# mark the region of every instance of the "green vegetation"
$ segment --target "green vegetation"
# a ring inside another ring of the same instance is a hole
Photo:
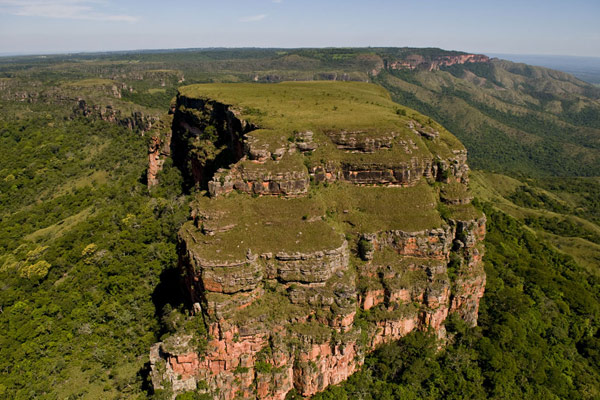
[[[265,196],[265,197],[253,198],[247,195],[235,193],[227,197],[212,199],[201,196],[197,197],[193,207],[200,213],[204,230],[209,230],[215,227],[230,227],[227,231],[216,235],[203,237],[200,254],[210,260],[246,260],[246,249],[250,248],[253,253],[258,255],[268,252],[310,252],[325,249],[334,249],[340,247],[343,241],[342,235],[320,218],[325,214],[325,209],[321,203],[308,198],[295,198],[289,199]],[[198,235],[197,228],[190,221],[186,226],[186,235]],[[190,238],[190,243],[195,242]]]
[[[482,217],[483,213],[471,204],[464,205],[447,205],[445,206],[447,213],[448,211],[447,218],[449,220],[468,221],[478,219]]]
[[[443,68],[439,71],[421,71],[393,70],[379,74],[374,80],[390,91],[393,100],[413,108],[434,118],[455,134],[469,150],[469,162],[472,167],[506,173],[519,173],[537,177],[552,176],[596,176],[600,158],[597,138],[600,133],[600,106],[597,89],[564,73],[497,60],[488,63],[470,63]]]
[[[308,322],[292,324],[289,329],[293,332],[301,336],[309,337],[317,343],[324,343],[330,339],[332,335],[335,331],[331,328],[324,324],[314,320]]]
[[[597,241],[600,233],[598,199],[600,188],[597,178],[577,178],[565,179],[561,178],[527,179],[520,180],[503,175],[476,171],[472,176],[472,186],[474,194],[481,200],[493,202],[497,208],[525,223],[541,237],[552,244],[561,251],[571,256],[581,265],[587,268],[591,273],[599,275],[600,246]]]
[[[368,254],[372,252],[374,248],[373,247],[372,243],[363,238],[358,241],[358,253],[362,260],[368,260]]]
[[[563,219],[555,216],[553,217],[527,217],[524,222],[530,227],[544,230],[560,236],[571,237],[578,237],[600,245],[600,234],[598,229],[588,228],[586,223],[582,221],[578,221],[574,219]]]
[[[316,141],[328,143],[326,135],[340,126],[343,116],[365,110],[373,120],[352,123],[371,138],[384,138],[391,130],[416,142],[415,154],[441,153],[463,147],[430,117],[457,135],[469,152],[473,192],[486,206],[489,230],[485,260],[488,283],[477,329],[467,329],[454,319],[446,323],[454,341],[439,352],[433,338],[418,332],[369,356],[365,367],[345,384],[318,395],[316,399],[375,398],[599,398],[600,376],[598,318],[600,245],[599,116],[599,89],[555,71],[501,61],[456,65],[432,71],[387,70],[385,66],[415,54],[426,62],[441,56],[462,54],[435,49],[220,49],[203,51],[114,53],[0,58],[0,75],[0,305],[0,397],[11,399],[89,398],[98,399],[148,398],[148,348],[166,334],[193,330],[203,333],[202,321],[188,317],[179,294],[174,233],[188,216],[187,199],[180,196],[182,177],[168,159],[159,186],[149,195],[143,182],[147,158],[146,136],[124,129],[137,111],[148,117],[165,113],[181,84],[297,80],[370,80],[390,91],[357,82],[364,90],[360,99],[331,93],[329,83],[316,83],[320,91],[306,90],[295,103],[310,101],[311,107],[272,111],[277,104],[270,84],[251,94],[243,115],[273,131],[263,139],[272,148],[289,140],[291,132],[313,129],[314,125],[296,125],[298,116],[313,115]],[[315,227],[306,248],[319,241],[332,244],[347,235],[379,225],[409,230],[440,226],[442,219],[468,219],[482,214],[471,206],[436,205],[436,191],[424,182],[402,200],[409,204],[427,204],[414,215],[401,214],[380,188],[361,188],[361,198],[347,185],[322,186],[305,201],[287,203],[288,215],[274,215],[262,209],[263,220]],[[407,159],[398,141],[389,150],[371,154],[341,152],[333,145],[323,145],[307,157],[308,165],[330,162],[375,163]],[[424,140],[405,128],[410,118],[440,130],[440,141]],[[78,119],[73,112],[82,97],[94,115]],[[100,121],[100,111],[114,113],[121,125]],[[242,211],[235,194],[225,206],[225,212]],[[241,242],[244,226],[239,223],[230,234]],[[258,303],[252,315],[257,316],[272,304]],[[180,399],[202,399],[208,396],[186,393]],[[448,188],[442,194],[453,198],[460,188]],[[329,236],[321,229],[325,223],[336,227]],[[199,351],[205,343],[192,343]],[[427,115],[412,113],[407,106]],[[222,92],[225,101],[233,94]],[[374,309],[371,318],[383,311]]]
[[[181,300],[176,296],[165,297],[165,292],[177,293],[168,286],[176,275],[175,231],[188,214],[185,200],[167,186],[150,196],[140,177],[145,171],[146,139],[139,134],[102,121],[95,122],[81,119],[66,120],[61,117],[62,108],[43,105],[5,103],[17,113],[0,115],[0,140],[4,154],[0,163],[0,281],[0,369],[0,397],[11,399],[47,398],[133,398],[142,394],[149,346],[158,340],[166,327],[160,321],[163,305],[170,302],[177,307]],[[178,172],[167,166],[163,175],[171,178],[177,188]]]
[[[330,217],[334,220],[342,223],[343,229],[349,233],[366,232],[374,232],[386,230],[393,230],[416,231],[441,227],[442,221],[436,208],[438,202],[437,193],[423,178],[416,186],[404,188],[386,187],[362,187],[345,183],[338,183],[319,187],[311,196],[320,200],[324,203]],[[410,213],[403,212],[407,209],[411,209]]]
[[[450,182],[450,183],[442,186],[440,191],[440,195],[441,199],[446,201],[453,202],[460,201],[464,199],[469,197],[469,193],[467,192],[467,188],[464,184],[457,182]]]
[[[72,81],[65,84],[66,86],[82,88],[91,87],[113,85],[115,84],[115,81],[108,79],[99,79],[91,78],[89,79],[84,79],[76,81]]]
[[[231,321],[239,326],[246,327],[250,329],[257,329],[259,325],[270,327],[294,317],[300,318],[307,315],[308,305],[304,304],[292,304],[289,299],[284,293],[278,292],[268,292],[258,300],[231,316]]]
[[[283,82],[275,85],[229,84],[192,85],[181,88],[180,95],[189,98],[209,99],[224,104],[232,105],[241,112],[240,117],[259,127],[252,135],[256,139],[254,146],[272,151],[285,146],[290,134],[309,131],[314,132],[314,139],[319,145],[312,154],[311,161],[326,160],[331,163],[345,162],[354,165],[359,164],[364,165],[380,163],[391,165],[408,162],[414,157],[426,157],[433,153],[445,157],[452,155],[452,150],[464,148],[445,128],[412,110],[404,108],[391,101],[388,93],[379,86],[358,82]],[[390,139],[392,148],[375,152],[357,154],[338,150],[328,137],[342,131],[355,135],[359,141]],[[414,120],[429,125],[440,132],[441,139],[436,142],[425,141],[409,129],[408,124]],[[248,168],[252,168],[252,164],[244,164]]]
[[[198,230],[211,231],[226,227],[226,231],[213,236],[204,235],[199,245],[199,254],[209,260],[245,260],[248,247],[256,255],[274,251],[306,253],[319,250],[339,248],[343,240],[342,233],[351,234],[389,230],[417,231],[441,227],[442,221],[436,207],[438,201],[434,188],[423,179],[417,186],[406,188],[362,187],[346,183],[338,183],[312,190],[308,197],[286,199],[268,196],[256,198],[243,194],[234,193],[228,196],[212,199],[205,196],[197,196],[192,206],[199,216],[198,222],[187,222],[183,235],[187,238],[199,235]],[[404,212],[409,206],[411,213]],[[472,209],[471,205],[462,207]],[[195,243],[192,238],[188,243]]]
[[[421,332],[412,333],[397,343],[385,345],[367,357],[365,367],[343,384],[316,395],[314,399],[395,399],[448,398],[452,399],[519,398],[574,398],[591,399],[599,397],[600,339],[597,334],[600,323],[600,289],[598,278],[588,273],[570,258],[559,253],[529,232],[524,225],[487,205],[484,210],[489,219],[485,261],[487,277],[486,294],[482,300],[478,328],[467,329],[459,318],[451,319],[447,325],[454,342],[439,352],[435,338]]]

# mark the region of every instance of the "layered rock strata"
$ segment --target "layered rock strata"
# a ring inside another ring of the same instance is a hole
[[[286,83],[273,85],[198,85],[182,89],[175,108],[171,154],[200,192],[192,203],[192,218],[179,232],[180,263],[196,318],[201,318],[209,334],[207,345],[198,347],[195,332],[183,329],[152,347],[151,355],[153,388],[174,394],[192,391],[207,393],[218,399],[251,398],[283,400],[291,389],[308,397],[346,379],[360,367],[366,353],[383,343],[396,340],[416,329],[431,330],[443,341],[446,336],[444,322],[450,313],[455,313],[471,325],[476,325],[478,306],[486,283],[482,263],[485,217],[470,205],[465,147],[440,126],[407,108],[401,114],[385,92],[372,85],[353,83]]]
[[[158,175],[160,171],[162,171],[165,159],[170,156],[171,148],[171,135],[172,115],[168,114],[162,117],[153,127],[152,133],[148,149],[148,158],[147,181],[148,188],[155,186],[159,183]]]
[[[78,99],[75,107],[73,107],[72,118],[81,116],[113,123],[131,130],[138,130],[143,133],[150,130],[159,120],[159,116],[145,114],[141,111],[132,111],[129,115],[125,115],[120,109],[116,108],[109,104],[104,106],[88,104],[85,99]]]
[[[457,64],[476,63],[484,63],[490,61],[489,57],[479,54],[469,54],[449,55],[439,56],[432,59],[426,59],[423,55],[414,54],[407,56],[404,60],[388,62],[388,69],[406,69],[413,70],[417,69],[431,71],[440,69],[440,67],[445,67]]]

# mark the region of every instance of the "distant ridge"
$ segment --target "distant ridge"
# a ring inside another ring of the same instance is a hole
[[[600,57],[565,56],[559,55],[538,55],[516,54],[485,53],[491,57],[495,57],[511,61],[516,62],[545,67],[558,70],[569,73],[586,82],[598,85],[600,82]]]

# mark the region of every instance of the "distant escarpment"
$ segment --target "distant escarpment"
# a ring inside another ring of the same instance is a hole
[[[407,56],[401,60],[390,61],[387,65],[389,69],[406,69],[413,70],[417,69],[431,71],[440,69],[440,67],[448,67],[454,65],[458,65],[470,63],[486,63],[490,61],[489,57],[484,55],[474,54],[441,55],[440,55],[431,59],[428,59],[420,54],[416,53]]]
[[[179,230],[179,259],[194,314],[191,318],[205,327],[209,337],[203,337],[188,324],[150,349],[153,388],[175,394],[193,390],[219,399],[249,398],[282,399],[294,388],[301,396],[310,396],[345,379],[361,367],[366,353],[383,343],[398,339],[415,329],[432,330],[442,342],[447,340],[444,323],[453,312],[470,325],[476,325],[479,302],[486,284],[482,261],[485,217],[470,204],[466,151],[454,136],[426,117],[392,102],[383,88],[363,83],[335,82],[288,83],[272,84],[216,84],[182,87],[174,105],[170,156],[182,170],[188,186],[198,190],[192,205],[191,219]],[[166,139],[156,139],[155,149],[164,148]]]
[[[138,110],[130,112],[129,116],[118,108],[109,105],[101,106],[88,104],[84,99],[78,99],[76,106],[73,108],[72,119],[80,116],[109,122],[122,126],[131,130],[138,130],[143,133],[150,130],[160,119],[158,115],[147,115]]]

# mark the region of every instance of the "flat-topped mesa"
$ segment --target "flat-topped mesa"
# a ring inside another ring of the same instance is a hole
[[[175,161],[182,169],[189,184],[207,190],[212,197],[236,191],[262,195],[302,196],[307,193],[311,177],[318,181],[346,181],[359,184],[401,185],[406,186],[414,185],[423,177],[441,181],[451,168],[452,176],[466,183],[466,152],[462,144],[442,127],[422,115],[393,103],[383,89],[366,84],[356,83],[342,83],[332,91],[329,82],[285,83],[260,87],[250,84],[216,85],[196,85],[182,88],[174,108],[172,153]]]
[[[219,399],[249,398],[284,399],[291,389],[306,397],[346,379],[363,364],[365,353],[383,343],[400,338],[415,329],[433,329],[441,340],[445,340],[445,320],[452,312],[474,326],[485,281],[481,260],[486,218],[470,204],[465,149],[449,132],[424,116],[393,103],[382,88],[364,83],[307,82],[260,85],[197,85],[181,89],[175,109],[171,153],[194,185],[208,190],[199,192],[192,203],[192,218],[179,230],[179,257],[193,308],[209,333],[207,346],[198,348],[199,336],[185,326],[151,349],[152,379],[155,389],[171,390],[173,395],[195,389]]]

